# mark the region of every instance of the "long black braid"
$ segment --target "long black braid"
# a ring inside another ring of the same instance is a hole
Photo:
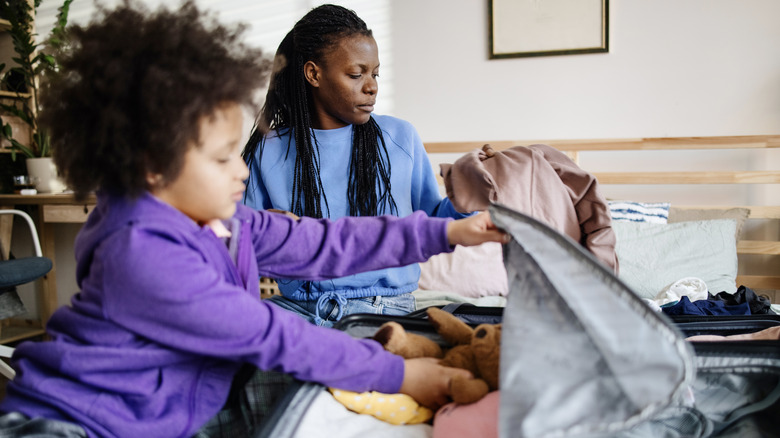
[[[278,135],[282,129],[292,129],[291,141],[295,140],[296,156],[291,201],[292,212],[300,216],[323,217],[323,202],[328,216],[330,212],[320,176],[320,153],[312,126],[311,113],[311,89],[304,75],[303,66],[308,61],[321,62],[325,52],[343,38],[357,35],[372,36],[372,32],[363,21],[351,10],[335,5],[322,5],[312,10],[303,17],[284,38],[277,51],[274,63],[274,71],[259,122],[255,125],[242,156],[249,165],[254,159],[255,153],[260,147],[260,161],[265,144],[264,135],[267,126],[275,130]],[[397,213],[397,207],[391,193],[389,156],[381,130],[372,116],[366,124],[354,126],[347,198],[351,216]]]

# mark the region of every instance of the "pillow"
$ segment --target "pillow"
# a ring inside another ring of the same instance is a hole
[[[489,242],[481,245],[470,247],[457,246],[453,252],[440,254],[433,256],[427,261],[420,264],[421,272],[419,283],[420,289],[451,292],[465,297],[506,296],[508,292],[508,284],[507,275],[503,262],[502,244],[495,242]]]
[[[665,224],[668,218],[670,203],[666,202],[651,203],[647,203],[627,201],[608,201],[611,216],[613,221],[647,222]]]
[[[724,291],[732,294],[736,292],[737,257],[735,233],[737,220],[731,219],[693,221],[668,224],[661,224],[621,221],[615,221],[612,225],[617,237],[616,251],[620,265],[619,277],[642,298],[653,299],[665,288],[677,280],[687,277],[696,277],[703,280],[712,294]]]
[[[743,227],[743,226],[750,213],[750,209],[744,208],[716,209],[685,209],[677,207],[671,207],[669,210],[668,223],[674,223],[690,221],[710,220],[721,219],[732,219],[736,220],[736,229],[735,236],[738,241]]]

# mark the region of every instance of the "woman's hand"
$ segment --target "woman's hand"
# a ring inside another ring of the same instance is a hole
[[[449,402],[450,389],[450,381],[454,377],[472,378],[472,374],[468,370],[445,367],[439,364],[439,359],[430,358],[405,359],[405,368],[404,377],[400,392],[410,396],[422,405],[435,410]]]
[[[447,229],[448,239],[451,245],[473,246],[488,242],[508,243],[510,239],[509,235],[495,227],[488,212],[481,212],[475,215],[462,219],[449,222]]]

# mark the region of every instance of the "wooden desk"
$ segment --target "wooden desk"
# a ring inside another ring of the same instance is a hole
[[[55,246],[54,223],[83,223],[96,204],[96,199],[94,194],[82,202],[76,202],[71,194],[48,194],[28,195],[0,194],[0,208],[17,208],[24,205],[33,206],[30,214],[36,221],[43,254],[53,261],[53,268],[42,280],[42,287],[38,300],[38,306],[40,321],[14,321],[13,325],[3,328],[0,343],[6,343],[43,334],[46,322],[57,307],[57,301]],[[0,219],[0,237],[6,237],[3,241],[9,241],[12,230],[13,217],[4,215]]]

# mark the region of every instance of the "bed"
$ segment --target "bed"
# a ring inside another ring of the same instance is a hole
[[[564,152],[581,167],[597,177],[602,192],[611,203],[627,202],[640,207],[666,204],[667,214],[666,224],[626,224],[616,220],[613,224],[618,238],[618,257],[621,261],[620,277],[646,298],[651,299],[672,281],[686,277],[701,278],[713,283],[711,290],[734,292],[740,286],[745,286],[776,303],[780,302],[780,215],[780,136],[758,136],[699,137],[579,140],[430,142],[425,145],[435,169],[442,163],[452,163],[465,153],[489,143],[497,152],[519,145],[548,144]],[[482,305],[500,305],[500,298],[505,292],[497,285],[493,259],[487,266],[478,266],[488,258],[495,258],[495,251],[472,253],[460,250],[463,254],[450,255],[445,263],[434,259],[423,265],[421,290],[416,292],[419,306],[436,305],[449,301],[464,301]],[[667,247],[648,251],[647,246],[659,241],[667,241]],[[672,258],[668,252],[673,243],[675,251]],[[728,238],[728,230],[734,231],[734,240]]]
[[[581,167],[596,176],[603,194],[611,201],[626,201],[641,204],[668,204],[670,221],[693,222],[670,231],[655,230],[663,235],[683,236],[703,221],[723,219],[735,221],[735,255],[727,244],[716,253],[708,253],[706,240],[681,240],[680,249],[688,252],[691,260],[703,253],[729,267],[725,280],[733,277],[734,289],[743,285],[769,298],[775,310],[780,308],[780,254],[780,135],[753,135],[747,136],[691,137],[579,140],[496,140],[453,142],[426,142],[425,146],[435,170],[443,163],[452,163],[465,153],[489,143],[497,152],[519,145],[548,144],[564,152]],[[488,306],[503,306],[505,291],[495,284],[495,249],[455,257],[455,267],[451,258],[444,268],[432,266],[436,260],[423,264],[423,279],[420,290],[415,292],[419,307],[459,302]],[[633,245],[622,247],[619,256],[643,258],[642,246],[647,241],[634,233],[630,241]],[[267,297],[279,293],[274,281],[263,277],[260,281],[261,297]],[[680,276],[699,277],[698,267],[688,270],[684,265],[675,267]],[[472,289],[465,292],[451,288],[453,284]],[[631,280],[636,284],[642,281],[642,276]],[[652,290],[645,288],[644,294],[649,296]],[[735,257],[737,266],[730,266]],[[622,273],[627,265],[621,262]]]
[[[777,185],[780,181],[780,136],[741,136],[737,137],[705,137],[588,140],[433,142],[425,144],[435,169],[442,163],[452,163],[465,153],[489,143],[498,151],[519,145],[549,144],[564,152],[581,167],[595,175],[606,198],[615,203],[633,203],[639,206],[666,205],[666,223],[651,223],[615,220],[621,278],[641,296],[649,300],[668,280],[683,277],[703,278],[717,289],[733,290],[742,285],[770,298],[772,303],[780,302],[780,194]],[[506,298],[500,280],[501,249],[484,245],[447,255],[436,256],[422,265],[421,289],[414,292],[419,307],[457,303],[470,303],[482,306],[504,306]],[[311,408],[321,415],[308,415],[300,422],[294,437],[312,436],[327,426],[322,419],[339,425],[340,436],[425,437],[433,436],[430,425],[391,426],[370,416],[354,414],[337,403],[323,390]],[[668,258],[661,247],[654,257],[649,257],[647,248],[656,240],[672,242],[679,257],[664,267]],[[657,262],[649,268],[640,264],[633,267],[639,277],[622,278],[632,271],[632,260]],[[266,295],[277,293],[273,281],[264,278],[260,284]],[[780,311],[775,303],[773,310]]]

